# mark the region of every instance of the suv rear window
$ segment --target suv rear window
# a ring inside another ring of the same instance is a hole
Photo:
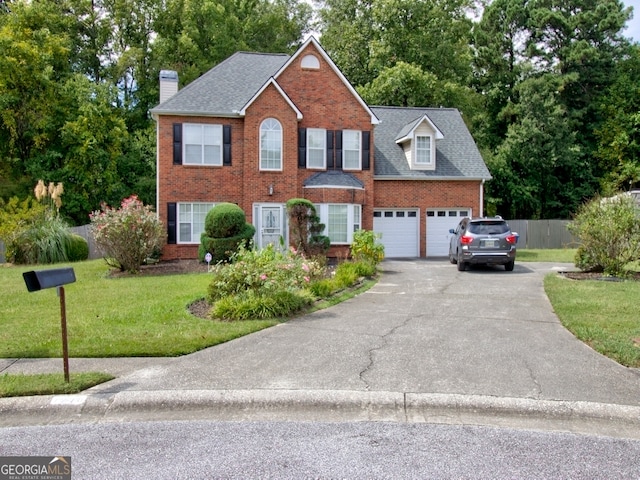
[[[507,224],[503,221],[498,221],[482,220],[484,221],[472,222],[470,223],[468,229],[470,233],[477,234],[492,235],[501,234],[509,232],[509,228]]]

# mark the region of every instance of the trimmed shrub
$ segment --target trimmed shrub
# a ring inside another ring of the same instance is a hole
[[[286,206],[290,224],[291,242],[295,248],[302,251],[306,257],[311,257],[326,254],[330,246],[330,238],[321,234],[325,229],[325,225],[320,223],[320,219],[317,215],[315,207],[309,200],[298,198],[288,200]]]
[[[81,261],[87,260],[89,256],[89,246],[87,240],[81,236],[76,234],[70,234],[68,241],[66,252],[68,260],[72,262]]]
[[[220,203],[210,210],[205,218],[205,230],[201,235],[198,251],[199,260],[203,262],[206,253],[212,254],[212,263],[228,262],[240,246],[248,248],[255,233],[255,227],[247,222],[245,214],[238,205],[230,203]]]
[[[583,205],[578,212],[573,221],[568,226],[569,231],[580,239],[581,244],[576,255],[575,263],[578,268],[588,271],[601,271],[608,275],[623,277],[629,274],[625,267],[631,263],[640,259],[640,208],[636,203],[634,198],[628,194],[621,194],[608,198],[597,198]]]

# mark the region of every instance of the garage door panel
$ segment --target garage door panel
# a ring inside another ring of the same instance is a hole
[[[380,242],[385,246],[385,257],[389,258],[410,257],[415,257],[419,256],[419,216],[417,210],[400,210],[387,209],[374,212],[373,231],[382,235]]]
[[[461,219],[470,215],[472,209],[455,207],[453,208],[429,209],[426,213],[426,245],[427,243],[426,251],[427,257],[441,257],[448,256],[448,252],[451,235],[448,230],[455,228]]]

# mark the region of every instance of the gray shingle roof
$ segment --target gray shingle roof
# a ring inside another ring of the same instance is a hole
[[[445,108],[370,107],[380,120],[380,124],[376,125],[374,132],[375,146],[375,160],[374,173],[376,177],[419,179],[453,178],[470,179],[491,179],[490,174],[471,135],[458,110]],[[444,138],[436,141],[436,167],[434,171],[411,170],[409,166],[401,146],[396,143],[396,139],[424,115],[426,115],[443,134]]]
[[[287,61],[290,57],[284,54],[269,54],[238,52],[225,60],[179,91],[175,95],[150,111],[154,114],[196,115],[219,116],[236,116],[238,112],[256,93]]]
[[[337,170],[327,170],[329,171],[315,173],[306,179],[303,184],[306,188],[320,187],[339,188],[349,188],[364,189],[364,184],[354,176],[345,172]]]

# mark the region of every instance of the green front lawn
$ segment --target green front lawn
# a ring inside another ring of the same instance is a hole
[[[577,337],[597,351],[623,365],[640,369],[640,317],[638,313],[638,300],[640,296],[640,281],[626,281],[620,282],[596,280],[569,280],[555,274],[549,274],[544,280],[544,287],[556,314],[563,325]]]
[[[518,249],[517,252],[516,261],[529,262],[550,262],[573,263],[577,249]]]
[[[178,275],[108,278],[109,267],[101,259],[64,265],[25,267],[0,266],[0,289],[3,299],[0,305],[0,358],[61,357],[60,304],[55,288],[28,293],[22,275],[26,271],[72,266],[75,270],[76,282],[65,286],[69,353],[69,357],[170,356],[182,355],[245,335],[276,324],[274,320],[231,322],[222,322],[198,318],[188,313],[188,305],[206,294],[210,276],[206,273]]]

